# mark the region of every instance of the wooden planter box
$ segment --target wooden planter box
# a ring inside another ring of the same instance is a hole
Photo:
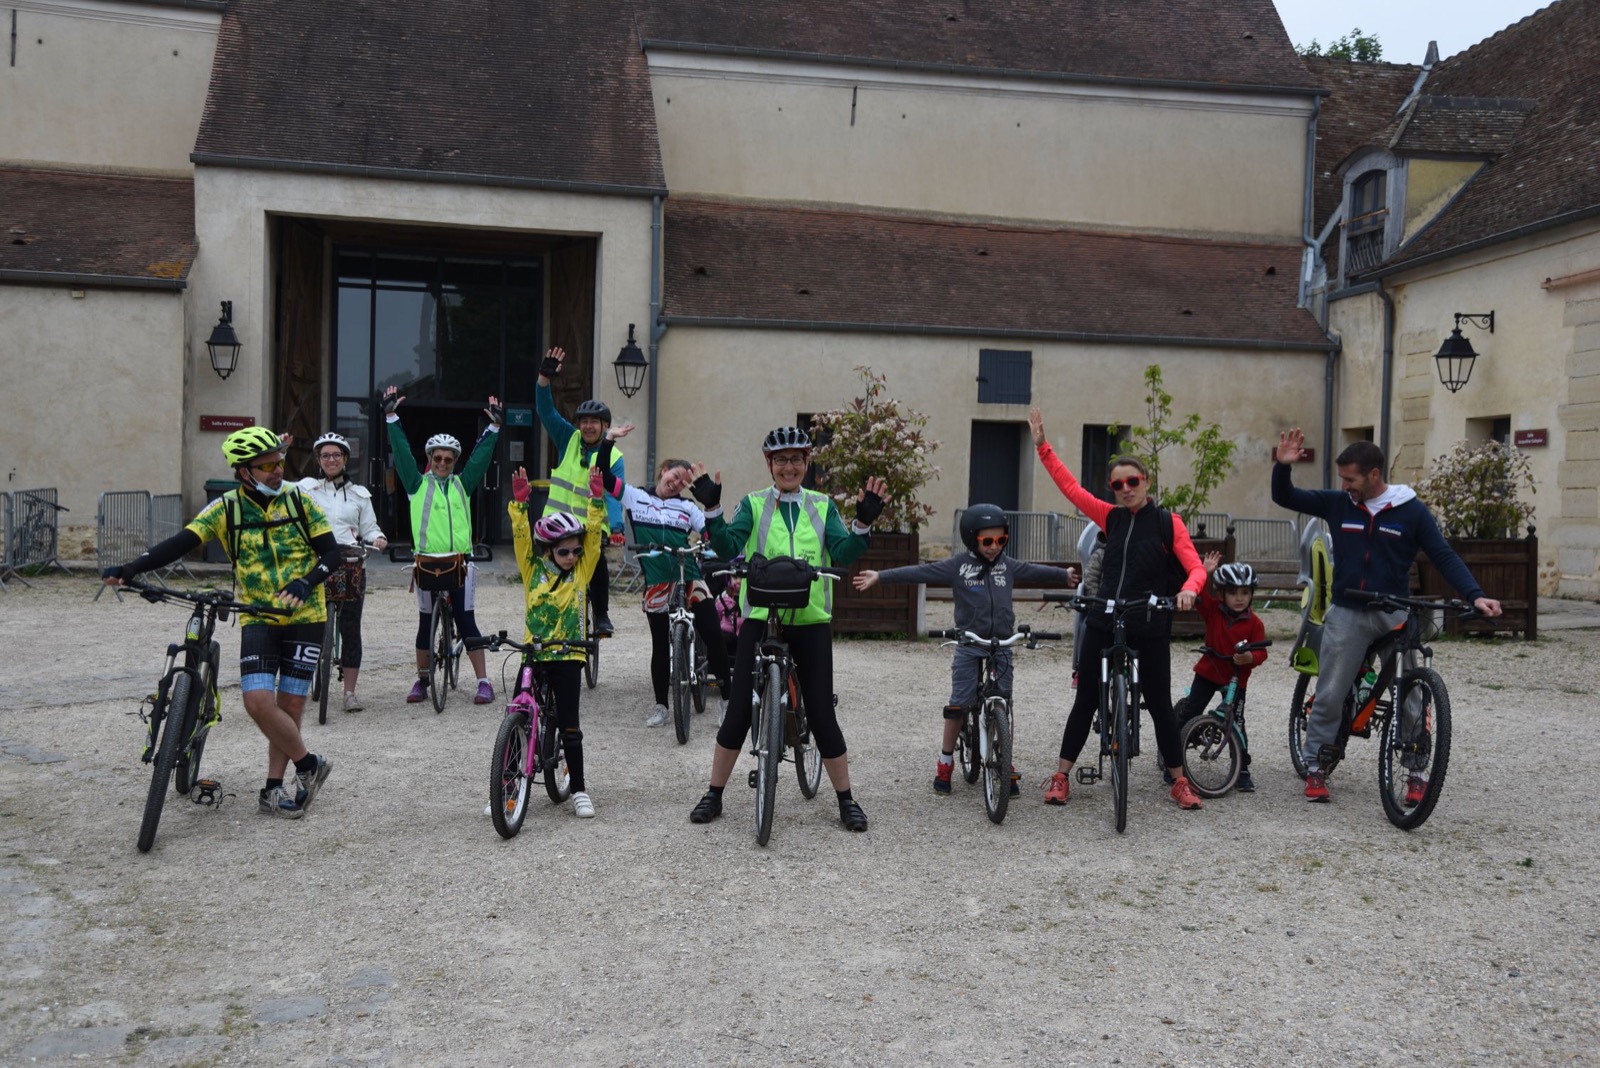
[[[906,584],[880,585],[861,593],[845,580],[834,585],[833,631],[837,634],[870,634],[883,635],[902,634],[909,640],[917,639],[918,598],[919,586]],[[864,569],[877,571],[919,563],[920,538],[918,533],[908,533],[873,533],[868,551],[850,568],[852,577]]]
[[[1447,539],[1484,590],[1486,595],[1501,602],[1504,614],[1493,627],[1486,621],[1463,621],[1453,613],[1447,617],[1446,634],[1470,634],[1519,633],[1526,639],[1535,639],[1537,635],[1538,542],[1531,530],[1523,539]],[[1455,598],[1458,594],[1423,555],[1419,554],[1415,566],[1419,596]]]

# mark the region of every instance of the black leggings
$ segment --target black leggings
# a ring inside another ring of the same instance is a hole
[[[475,613],[465,609],[465,586],[449,590],[451,611],[459,638],[473,638],[481,636],[475,621]],[[419,622],[415,647],[419,650],[428,650],[430,641],[431,608],[429,612],[419,612]]]
[[[728,692],[729,665],[727,652],[713,602],[704,598],[691,608],[695,629],[706,646],[709,673],[718,680],[722,695],[726,696]],[[656,704],[665,706],[668,702],[668,689],[670,682],[670,618],[667,612],[645,612],[652,639],[651,674]]]
[[[794,663],[811,736],[822,758],[831,759],[845,755],[846,746],[833,703],[832,636],[829,622],[786,627],[783,633]],[[738,750],[742,748],[751,726],[753,681],[756,652],[766,633],[766,620],[746,619],[740,625],[727,712],[716,742],[724,748]]]
[[[1141,699],[1148,707],[1164,766],[1181,767],[1182,757],[1177,725],[1173,716],[1171,698],[1170,637],[1165,632],[1147,635],[1130,635],[1127,642],[1139,655],[1139,687]],[[1091,626],[1085,627],[1082,654],[1079,660],[1081,677],[1075,700],[1065,726],[1059,755],[1062,760],[1076,762],[1088,738],[1100,699],[1101,652],[1112,644],[1112,633]]]
[[[339,602],[339,615],[338,626],[340,638],[340,654],[339,661],[341,668],[358,669],[361,665],[362,654],[361,623],[364,597]]]
[[[548,679],[554,700],[556,718],[562,732],[562,739],[572,790],[579,793],[586,790],[582,741],[583,736],[579,722],[579,706],[583,685],[583,662],[574,660],[543,662],[541,668]]]

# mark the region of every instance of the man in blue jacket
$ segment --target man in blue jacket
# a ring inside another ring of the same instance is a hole
[[[1479,613],[1490,618],[1501,614],[1501,603],[1488,597],[1444,537],[1428,509],[1409,486],[1385,484],[1385,453],[1373,442],[1353,442],[1336,459],[1342,490],[1311,491],[1293,487],[1290,467],[1302,454],[1305,434],[1297,427],[1280,434],[1272,477],[1272,499],[1277,505],[1326,520],[1333,538],[1333,602],[1325,618],[1319,653],[1319,679],[1307,725],[1306,751],[1314,761],[1324,747],[1336,745],[1343,700],[1361,667],[1369,644],[1404,621],[1404,613],[1369,611],[1345,591],[1354,590],[1409,596],[1409,568],[1420,549],[1459,594],[1472,602]],[[1324,771],[1313,764],[1306,777],[1305,797],[1317,803],[1330,800]]]

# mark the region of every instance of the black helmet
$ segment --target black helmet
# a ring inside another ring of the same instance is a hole
[[[812,440],[804,430],[793,426],[785,426],[770,431],[764,439],[762,449],[765,454],[794,449],[809,451],[812,447]]]
[[[580,403],[576,410],[577,417],[591,416],[596,417],[608,425],[612,422],[612,416],[607,404],[597,399],[589,399]]]
[[[985,503],[968,506],[962,513],[959,522],[959,528],[962,541],[966,548],[975,553],[978,551],[977,535],[980,530],[998,527],[1003,529],[1009,536],[1009,520],[1005,512],[997,505]]]

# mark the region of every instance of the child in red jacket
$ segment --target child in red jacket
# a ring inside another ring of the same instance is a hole
[[[1221,553],[1211,552],[1201,560],[1212,579],[1201,593],[1196,607],[1205,624],[1205,645],[1221,654],[1232,651],[1241,643],[1259,642],[1265,639],[1264,625],[1251,609],[1257,578],[1253,568],[1243,563],[1221,564]],[[1195,667],[1195,673],[1180,721],[1204,712],[1215,695],[1227,687],[1235,668],[1219,657],[1203,655]],[[1231,656],[1238,674],[1240,695],[1245,692],[1252,669],[1266,660],[1266,650],[1252,650]],[[1240,734],[1245,743],[1237,789],[1242,792],[1254,792],[1254,785],[1249,766],[1248,740],[1240,721]]]

